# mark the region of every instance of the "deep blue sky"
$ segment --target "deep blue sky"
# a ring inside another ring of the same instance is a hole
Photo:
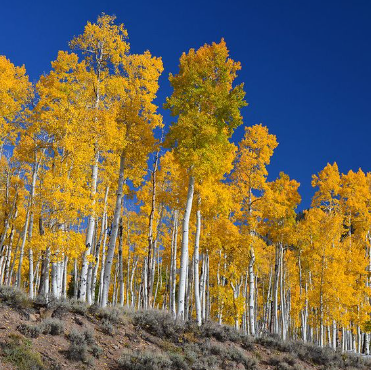
[[[205,1],[110,1],[82,0],[54,2],[50,1],[4,1],[0,14],[0,52],[17,65],[24,64],[32,80],[36,82],[41,73],[50,71],[50,62],[56,58],[58,50],[67,49],[67,43],[75,35],[81,33],[87,21],[95,21],[100,13],[114,14],[128,29],[132,52],[141,52],[147,49],[164,60],[165,71],[162,77],[158,101],[160,105],[171,91],[167,78],[169,72],[176,72],[180,55],[184,51],[225,38],[232,58],[242,63],[239,81],[245,83],[246,96],[249,106],[243,110],[245,125],[263,123],[276,135],[280,144],[276,151],[270,167],[270,179],[274,179],[282,170],[301,183],[300,192],[303,198],[300,208],[309,206],[313,191],[310,184],[312,174],[318,172],[329,162],[337,161],[342,172],[361,167],[365,172],[371,171],[370,155],[371,115],[371,0],[308,1],[287,0]],[[238,141],[244,133],[240,127],[233,138]],[[164,114],[167,124],[171,118]]]

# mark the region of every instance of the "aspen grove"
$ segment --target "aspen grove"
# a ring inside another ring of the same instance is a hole
[[[244,85],[235,83],[241,64],[230,59],[225,40],[188,51],[180,57],[179,71],[168,78],[173,90],[163,107],[171,113],[172,122],[165,126],[155,101],[163,66],[161,58],[152,56],[149,51],[139,54],[131,54],[127,30],[111,16],[102,14],[95,23],[88,22],[81,34],[70,40],[70,51],[60,51],[50,70],[35,84],[30,83],[24,67],[17,67],[3,55],[0,59],[0,284],[19,287],[29,293],[30,298],[47,300],[72,298],[102,307],[113,305],[142,309],[166,309],[178,320],[196,320],[198,325],[210,320],[234,326],[248,335],[259,336],[270,331],[284,339],[297,339],[343,350],[369,353],[371,329],[371,173],[358,172],[340,173],[336,163],[328,165],[311,180],[315,191],[310,209],[300,212],[295,211],[300,202],[299,183],[282,172],[276,180],[268,182],[268,166],[278,144],[275,136],[262,124],[246,127],[244,137],[236,146],[231,138],[235,129],[243,123],[241,108],[246,107]]]

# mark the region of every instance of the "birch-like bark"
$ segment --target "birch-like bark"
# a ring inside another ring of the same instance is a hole
[[[99,299],[98,298],[99,304],[100,304],[102,300],[103,289],[104,271],[106,255],[106,250],[107,236],[108,232],[106,231],[105,230],[103,241],[102,251],[102,255],[101,260],[102,258],[100,275],[99,286],[99,291],[98,295]],[[108,217],[106,213],[106,219],[105,224],[107,229],[108,223]]]
[[[158,248],[157,250],[157,278],[155,291],[153,297],[153,303],[151,307],[151,308],[155,308],[155,304],[159,288],[160,287],[162,287],[162,262],[160,259],[160,254]]]
[[[130,238],[130,231],[129,216],[127,219],[127,238],[128,254],[127,263],[126,282],[126,306],[129,307],[130,305],[130,293],[129,289],[130,281],[130,265],[131,257]]]
[[[337,324],[335,320],[333,320],[332,331],[332,347],[335,351],[337,347]]]
[[[255,336],[255,329],[256,325],[255,320],[255,276],[254,272],[255,256],[254,249],[252,245],[250,248],[250,259],[248,271],[249,271],[249,323],[250,335]]]
[[[133,258],[133,266],[131,270],[130,283],[130,287],[131,305],[133,307],[135,307],[135,301],[134,284],[134,278],[139,258],[137,256]]]
[[[52,293],[52,297],[54,298],[58,298],[58,272],[57,263],[53,262],[52,264],[51,271],[51,275]]]
[[[49,295],[49,291],[50,287],[49,288],[50,281],[49,277],[50,261],[50,250],[49,246],[46,250],[45,257],[44,276],[43,293],[42,293],[45,298],[48,299]]]
[[[34,216],[33,211],[35,192],[37,177],[39,167],[41,160],[41,155],[38,161],[35,152],[35,162],[34,160],[32,179],[30,193],[30,198],[29,209],[30,207],[29,216],[29,225],[27,225],[28,231],[28,239],[30,243],[32,236],[33,224],[33,220]],[[33,258],[33,254],[32,245],[29,245],[29,296],[32,300],[34,297],[34,275]]]
[[[118,187],[116,197],[116,204],[112,223],[112,227],[110,239],[106,258],[104,271],[103,282],[102,296],[101,307],[106,307],[108,300],[108,295],[110,283],[111,273],[112,264],[116,242],[118,232],[119,220],[121,215],[121,211],[123,192],[124,178],[125,158],[124,151],[123,151],[120,158],[120,167],[119,172]]]
[[[78,291],[79,287],[78,280],[78,269],[77,260],[75,257],[74,262],[74,299],[77,299],[78,297]]]
[[[93,239],[95,224],[95,213],[94,209],[95,205],[95,197],[97,189],[98,172],[99,156],[99,151],[95,148],[94,164],[92,170],[91,196],[91,213],[88,218],[88,221],[85,246],[86,244],[86,249],[84,252],[80,280],[80,294],[79,299],[84,302],[87,300],[87,292],[88,272],[89,264],[88,257],[91,253],[93,243]]]
[[[120,217],[119,234],[119,244],[118,253],[119,271],[118,275],[119,283],[119,304],[122,308],[123,307],[124,303],[124,286],[123,265],[123,222],[122,217]]]
[[[7,285],[9,285],[10,268],[12,255],[12,250],[14,235],[14,226],[12,226],[11,231],[9,238],[9,243],[6,258],[5,270],[4,275],[4,283]]]
[[[271,298],[272,282],[272,268],[270,268],[268,285],[266,301],[264,311],[264,319],[261,328],[260,334],[261,334],[265,331],[268,331],[269,327],[270,317],[271,312],[270,307]]]
[[[63,270],[62,287],[62,296],[65,300],[67,297],[67,283],[68,265],[68,257],[66,256],[64,256],[63,266]]]
[[[172,236],[172,241],[171,245],[172,249],[171,254],[171,259],[170,282],[170,311],[172,312],[174,319],[176,316],[176,275],[177,253],[177,245],[178,227],[178,223],[179,211],[175,209],[174,214],[174,220]]]
[[[239,298],[240,292],[241,287],[243,282],[242,279],[241,280],[236,282],[236,284],[233,284],[233,282],[230,283],[231,286],[233,291],[234,305],[236,305],[235,301]],[[235,321],[235,329],[238,330],[239,330],[240,326],[239,316],[237,315],[236,314]],[[237,310],[235,306],[236,311],[237,313]]]
[[[147,277],[148,285],[147,290],[148,288],[147,296],[148,302],[146,303],[149,308],[152,305],[153,279],[154,272],[153,269],[154,250],[153,226],[154,222],[154,217],[156,205],[156,179],[158,166],[159,154],[157,150],[154,163],[154,168],[152,172],[152,192],[151,211],[149,217],[148,242],[148,256],[147,258],[148,262],[148,266]]]
[[[210,273],[209,254],[207,249],[206,252],[206,256],[205,267],[206,273],[205,277],[206,281],[205,286],[205,301],[206,299],[205,306],[205,314],[204,318],[203,318],[205,322],[209,320],[211,311],[211,305],[210,286]]]
[[[368,355],[370,354],[369,347],[369,335],[368,333],[364,333],[364,352],[367,356]]]
[[[206,320],[206,273],[207,275],[206,266],[206,255],[202,253],[202,259],[201,257],[202,263],[202,269],[200,285],[200,293],[201,311],[201,321],[205,322]]]
[[[29,298],[32,299],[34,298],[34,273],[33,264],[34,266],[33,259],[33,251],[31,245],[29,248]]]
[[[29,217],[30,213],[29,208],[26,213],[26,217],[22,234],[22,240],[20,249],[20,253],[18,265],[17,278],[17,287],[19,288],[21,287],[22,269],[23,260],[24,254],[24,250],[27,237],[28,226],[29,222]]]
[[[200,297],[200,293],[199,270],[199,248],[201,229],[201,212],[200,207],[201,203],[201,199],[199,196],[198,201],[198,208],[196,214],[196,234],[195,238],[194,257],[194,287],[195,299],[196,317],[198,325],[201,326],[202,322],[201,304]]]
[[[94,302],[96,297],[95,293],[96,289],[97,276],[100,263],[100,253],[101,247],[103,240],[103,238],[105,242],[106,236],[106,225],[107,203],[109,190],[109,186],[107,186],[106,189],[104,200],[104,206],[101,225],[101,229],[98,243],[97,244],[95,252],[95,262],[92,276],[91,293],[94,298]],[[103,270],[103,260],[102,262],[102,266],[101,270]],[[99,300],[100,294],[98,294],[98,302]],[[104,252],[103,250],[103,254],[104,256]]]
[[[194,177],[190,174],[189,182],[187,198],[186,206],[184,214],[183,222],[182,239],[181,249],[180,272],[179,284],[178,303],[178,310],[177,317],[184,320],[185,308],[185,296],[187,275],[188,261],[189,222],[192,206],[193,197],[194,191]]]
[[[275,271],[273,289],[273,310],[272,315],[273,329],[273,333],[277,334],[279,333],[278,312],[278,287],[279,283],[280,263],[280,258],[281,254],[280,251],[282,247],[280,243],[279,242],[276,246],[275,261]]]
[[[287,314],[286,309],[285,288],[285,280],[284,265],[284,261],[283,256],[284,250],[282,246],[281,245],[280,254],[280,296],[281,300],[280,304],[281,312],[281,336],[284,341],[286,340],[287,330]]]
[[[192,296],[193,279],[194,273],[193,275],[194,262],[193,255],[191,260],[190,260],[188,264],[187,275],[186,287],[185,298],[185,307],[184,314],[185,320],[189,320],[191,318],[193,295]]]
[[[37,295],[38,289],[40,282],[40,258],[39,258],[36,264],[35,275],[34,295],[35,296]]]

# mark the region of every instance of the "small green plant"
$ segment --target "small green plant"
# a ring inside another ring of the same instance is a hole
[[[1,345],[3,352],[5,361],[12,364],[16,366],[18,370],[46,370],[42,360],[40,354],[36,352],[32,349],[30,340],[25,339],[18,335],[12,334],[8,337],[6,342]]]

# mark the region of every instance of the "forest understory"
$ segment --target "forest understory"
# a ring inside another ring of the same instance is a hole
[[[266,335],[255,339],[245,335],[230,326],[223,326],[209,321],[199,327],[195,321],[185,321],[174,320],[170,313],[158,310],[136,310],[114,307],[104,309],[73,300],[55,300],[47,304],[38,300],[30,300],[26,294],[15,288],[3,287],[0,290],[0,369],[5,370],[73,370],[81,369],[124,370],[209,370],[216,369],[281,370],[353,369],[368,370],[371,365],[371,361],[358,355],[336,352],[329,347],[323,348],[298,341],[282,341],[278,336]]]

